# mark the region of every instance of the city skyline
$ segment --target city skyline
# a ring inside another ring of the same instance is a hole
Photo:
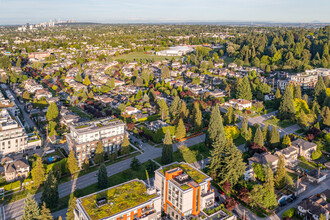
[[[120,1],[114,0],[107,1],[103,0],[83,0],[79,1],[75,0],[68,1],[60,0],[56,2],[36,0],[27,1],[19,0],[0,0],[0,8],[4,9],[0,15],[0,25],[11,25],[29,23],[40,23],[56,18],[60,18],[63,20],[75,20],[79,22],[118,23],[148,23],[152,22],[157,23],[194,22],[263,22],[286,23],[305,23],[316,22],[325,23],[330,22],[330,15],[326,13],[330,6],[330,2],[323,0],[312,2],[305,0],[300,1],[296,0],[288,2],[281,0],[275,2],[270,0],[251,0],[247,1],[239,0],[223,0],[217,1],[213,0],[203,1],[198,0],[186,1],[188,0],[178,1],[170,0],[165,2],[146,0],[142,0],[137,2],[130,0],[124,0]]]

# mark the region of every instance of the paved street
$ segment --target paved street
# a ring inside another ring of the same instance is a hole
[[[285,206],[276,213],[277,215],[277,216],[281,217],[284,212],[289,209],[293,207],[297,207],[297,204],[301,202],[304,198],[307,198],[313,195],[319,194],[320,193],[327,189],[330,189],[330,178],[329,174],[330,174],[328,171],[328,176],[326,180],[317,185],[315,185],[309,184],[309,185],[306,190],[306,191],[299,195],[297,199],[293,202]]]
[[[77,179],[59,185],[58,190],[59,188],[59,194],[60,198],[68,195],[72,193],[76,189],[80,188],[81,189],[86,187],[97,182],[97,177],[96,175],[97,171],[95,171],[80,177]],[[147,143],[142,143],[142,148],[145,152],[136,157],[142,164],[150,159],[154,159],[160,157],[162,149],[154,147]],[[24,199],[17,201],[4,206],[6,218],[7,219],[19,218],[23,214]],[[108,176],[116,174],[130,168],[130,165],[132,158],[110,165],[107,168]],[[195,137],[179,143],[173,145],[176,152],[178,146],[185,145],[189,147],[205,140],[205,135],[201,135],[196,137]],[[40,201],[41,193],[39,193],[34,196],[38,202]],[[67,212],[61,211],[59,213],[65,213]]]

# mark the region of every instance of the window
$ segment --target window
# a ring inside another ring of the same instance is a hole
[[[199,209],[199,189],[197,189],[196,198],[196,211],[200,210]]]

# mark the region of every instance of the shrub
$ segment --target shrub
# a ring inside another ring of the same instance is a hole
[[[313,151],[312,154],[312,159],[315,160],[319,159],[322,155],[322,152],[319,150],[315,150],[317,151]]]
[[[296,209],[295,208],[291,208],[289,209],[282,214],[282,218],[288,217],[292,218],[296,213]]]
[[[10,191],[15,189],[19,189],[21,185],[21,183],[18,179],[18,181],[12,182],[7,184],[3,186],[5,191]]]

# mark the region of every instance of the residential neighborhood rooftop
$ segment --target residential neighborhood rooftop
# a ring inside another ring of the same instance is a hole
[[[115,186],[109,188],[89,195],[78,199],[77,200],[83,207],[85,211],[91,220],[95,220],[102,219],[106,217],[109,217],[147,202],[155,197],[160,196],[156,193],[152,194],[147,194],[147,188],[143,181],[142,181],[136,179],[131,181]],[[101,200],[105,201],[102,205],[97,202]]]

